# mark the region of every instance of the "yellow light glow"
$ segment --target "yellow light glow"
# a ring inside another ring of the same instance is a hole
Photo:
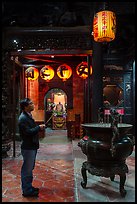
[[[57,75],[64,81],[65,81],[70,78],[72,74],[72,70],[71,67],[66,64],[63,64],[59,66],[57,70]]]
[[[48,65],[45,65],[40,71],[40,75],[42,79],[46,80],[48,83],[54,76],[54,71],[52,67]]]
[[[25,77],[29,80],[36,80],[37,79],[39,75],[39,71],[34,67],[29,67],[29,68],[25,70]]]
[[[109,42],[115,39],[116,29],[116,17],[114,12],[110,11],[101,11],[97,13],[96,13],[93,20],[93,36],[95,41],[98,42]]]
[[[88,76],[88,63],[86,62],[82,62],[76,67],[76,71],[77,75],[84,79],[86,79]],[[90,76],[92,73],[92,66],[90,66]]]

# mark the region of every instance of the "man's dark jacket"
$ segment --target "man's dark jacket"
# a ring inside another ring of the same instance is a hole
[[[21,148],[23,149],[30,150],[34,150],[39,148],[39,137],[38,132],[40,131],[40,127],[36,124],[33,118],[26,112],[22,112],[19,117],[18,123],[19,127],[19,130],[20,136],[22,140]]]

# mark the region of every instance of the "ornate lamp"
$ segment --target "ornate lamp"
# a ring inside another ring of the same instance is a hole
[[[98,12],[94,15],[93,24],[93,36],[95,41],[98,42],[109,42],[115,39],[116,27],[116,17],[114,12],[106,10]]]
[[[52,67],[48,65],[45,65],[40,71],[40,75],[42,79],[46,80],[48,83],[54,76],[54,71]]]
[[[84,79],[86,79],[88,76],[88,63],[86,62],[82,62],[76,67],[76,71],[77,75]],[[92,66],[90,66],[90,76],[92,73]]]
[[[39,71],[34,67],[29,67],[29,68],[25,70],[25,77],[29,79],[27,80],[36,80],[37,79],[39,75]]]
[[[65,81],[69,78],[70,78],[72,74],[72,70],[71,67],[66,64],[64,64],[60,65],[57,69],[57,75],[64,81]]]

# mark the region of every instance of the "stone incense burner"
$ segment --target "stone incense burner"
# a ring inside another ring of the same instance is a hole
[[[87,171],[93,175],[106,177],[110,177],[111,181],[114,181],[115,175],[119,175],[120,177],[120,183],[119,190],[122,197],[126,196],[126,189],[125,191],[124,186],[126,179],[126,173],[128,173],[128,167],[126,164],[126,158],[132,153],[133,149],[133,143],[132,139],[126,134],[131,130],[132,126],[131,124],[119,123],[118,122],[118,115],[115,110],[111,110],[111,123],[89,123],[81,124],[81,126],[85,129],[86,133],[86,137],[85,135],[78,143],[78,145],[81,149],[83,153],[87,156],[87,161],[85,161],[82,165],[81,171],[83,179],[82,183],[81,181],[81,186],[86,189],[87,181],[87,176],[86,171]]]

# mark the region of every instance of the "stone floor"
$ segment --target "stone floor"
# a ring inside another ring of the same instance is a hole
[[[82,180],[81,171],[81,166],[84,161],[86,161],[86,156],[82,153],[80,149],[77,145],[79,138],[71,141],[67,138],[67,130],[53,130],[47,127],[44,139],[40,139],[40,148],[38,151],[35,169],[33,170],[34,178],[33,185],[40,188],[39,194],[39,198],[26,198],[22,196],[20,178],[20,170],[22,163],[22,157],[20,153],[20,142],[16,142],[16,158],[13,157],[13,148],[8,153],[8,157],[3,159],[2,160],[2,202],[135,202],[135,146],[133,153],[128,157],[126,162],[130,171],[127,175],[125,185],[125,190],[127,191],[127,195],[123,198],[120,196],[119,189],[119,176],[116,176],[113,182],[110,179],[102,177],[98,177],[87,173],[88,179],[86,189],[83,189],[80,184]]]

